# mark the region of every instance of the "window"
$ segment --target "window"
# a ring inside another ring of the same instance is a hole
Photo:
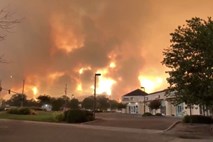
[[[123,98],[122,101],[129,101],[129,98]]]
[[[177,106],[177,111],[178,113],[182,112],[182,106]]]

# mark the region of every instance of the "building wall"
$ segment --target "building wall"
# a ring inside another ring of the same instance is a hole
[[[200,113],[200,107],[198,105],[194,105],[191,107],[191,111],[193,115],[199,115]],[[184,105],[184,115],[190,115],[190,107],[188,107],[185,103]]]
[[[170,98],[169,98],[165,95],[165,91],[161,91],[159,92],[153,93],[149,95],[145,96],[123,96],[122,99],[122,103],[128,104],[127,105],[126,112],[132,114],[142,114],[145,112],[149,112],[153,114],[156,113],[160,113],[164,115],[171,116],[177,116],[182,117],[190,114],[190,110],[185,103],[182,103],[178,105],[174,106],[172,103]],[[150,110],[149,105],[150,102],[156,99],[160,99],[161,101],[161,109],[155,110],[157,111]],[[196,105],[194,105],[191,110],[193,115],[199,115],[200,113],[200,107]]]

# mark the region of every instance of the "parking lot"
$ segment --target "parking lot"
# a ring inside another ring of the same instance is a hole
[[[181,118],[175,117],[159,116],[155,116],[143,117],[140,115],[125,114],[119,113],[96,113],[96,119],[95,121],[84,123],[87,125],[96,125],[103,126],[120,127],[133,128],[144,129],[163,130],[167,129],[169,127],[174,123],[181,120]]]

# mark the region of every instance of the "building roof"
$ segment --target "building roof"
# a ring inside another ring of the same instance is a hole
[[[166,89],[163,90],[154,92],[149,94],[150,95],[156,94],[159,93],[166,92],[168,90]]]
[[[125,96],[144,96],[148,95],[148,94],[140,89],[137,89],[124,95]]]

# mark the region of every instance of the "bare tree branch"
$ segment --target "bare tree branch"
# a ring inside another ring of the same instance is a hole
[[[14,19],[14,13],[10,12],[6,11],[8,10],[2,9],[0,11],[0,41],[4,40],[5,39],[8,32],[10,32],[10,28],[11,30],[15,24],[16,25],[18,23],[20,23],[21,19]],[[0,55],[0,63],[6,63],[8,62],[4,60],[2,55]]]

